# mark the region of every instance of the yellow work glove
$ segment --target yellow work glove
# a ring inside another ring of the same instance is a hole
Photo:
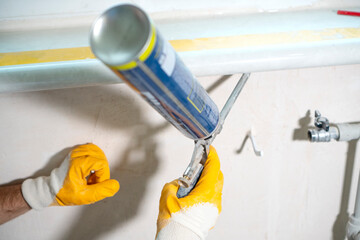
[[[119,183],[115,180],[110,178],[110,173],[107,160],[102,150],[97,146],[93,144],[86,144],[77,147],[71,151],[59,167],[52,170],[50,176],[24,180],[22,187],[22,193],[26,202],[34,209],[40,210],[50,205],[58,205],[62,206],[91,204],[107,197],[113,196],[119,189]]]
[[[200,178],[194,189],[190,192],[188,196],[179,199],[176,194],[179,188],[177,180],[167,183],[163,188],[160,200],[159,214],[157,222],[157,240],[176,240],[180,239],[193,240],[205,239],[210,229],[214,227],[218,216],[221,211],[221,199],[223,184],[223,175],[220,169],[220,163],[215,149],[211,145],[209,154]]]

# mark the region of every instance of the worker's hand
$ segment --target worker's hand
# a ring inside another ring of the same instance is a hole
[[[176,194],[179,188],[177,180],[166,184],[163,188],[160,203],[159,214],[157,224],[157,240],[161,240],[170,239],[174,240],[181,239],[193,240],[204,239],[207,235],[209,230],[214,227],[217,218],[221,211],[221,199],[223,184],[223,175],[220,169],[220,163],[215,149],[211,145],[209,154],[200,178],[194,189],[190,192],[188,196],[179,199]]]
[[[34,209],[40,210],[50,205],[60,205],[62,206],[91,204],[107,197],[113,196],[119,189],[119,183],[115,180],[110,178],[110,173],[107,160],[102,150],[94,144],[86,144],[79,146],[72,150],[62,163],[59,168],[53,169],[49,177],[40,177],[33,179],[28,179],[22,183],[22,191],[24,198],[29,205]]]

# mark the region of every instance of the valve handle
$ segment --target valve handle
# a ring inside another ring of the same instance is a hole
[[[317,128],[322,129],[326,130],[324,131],[329,131],[329,127],[330,127],[329,121],[326,117],[322,117],[320,112],[318,111],[320,110],[315,110],[315,119],[314,124]]]

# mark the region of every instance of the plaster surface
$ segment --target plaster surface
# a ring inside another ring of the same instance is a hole
[[[210,233],[208,239],[261,239],[275,240],[296,239],[344,239],[347,216],[353,209],[359,166],[359,143],[334,142],[321,144],[307,142],[307,127],[313,124],[313,111],[317,109],[332,122],[360,122],[360,65],[343,66],[254,73],[250,77],[227,119],[223,131],[213,143],[219,154],[225,179],[223,194],[223,211],[216,226]],[[116,196],[89,206],[71,207],[50,207],[40,212],[32,211],[0,227],[0,239],[88,239],[153,239],[156,231],[156,221],[161,190],[164,184],[180,176],[190,160],[193,143],[168,123],[125,84],[0,95],[0,184],[19,181],[23,178],[46,175],[63,160],[70,149],[77,144],[92,142],[100,146],[107,156],[111,167],[111,176],[120,182],[121,188]],[[198,79],[221,109],[240,75],[203,77]],[[264,151],[264,157],[256,157],[252,150],[251,143],[244,138],[251,127],[254,131],[255,138],[260,149]]]

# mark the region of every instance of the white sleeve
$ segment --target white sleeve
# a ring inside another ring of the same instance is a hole
[[[200,237],[188,228],[174,221],[169,221],[171,222],[159,232],[157,236],[156,240],[185,240],[183,239],[190,240],[202,240]]]
[[[48,206],[54,202],[56,194],[59,192],[62,187],[68,171],[70,164],[70,153],[58,168],[53,169],[50,176],[44,177],[38,177],[34,179],[28,179],[23,182],[21,187],[23,198],[24,196],[25,201],[29,204],[31,208],[36,210],[40,210]]]

